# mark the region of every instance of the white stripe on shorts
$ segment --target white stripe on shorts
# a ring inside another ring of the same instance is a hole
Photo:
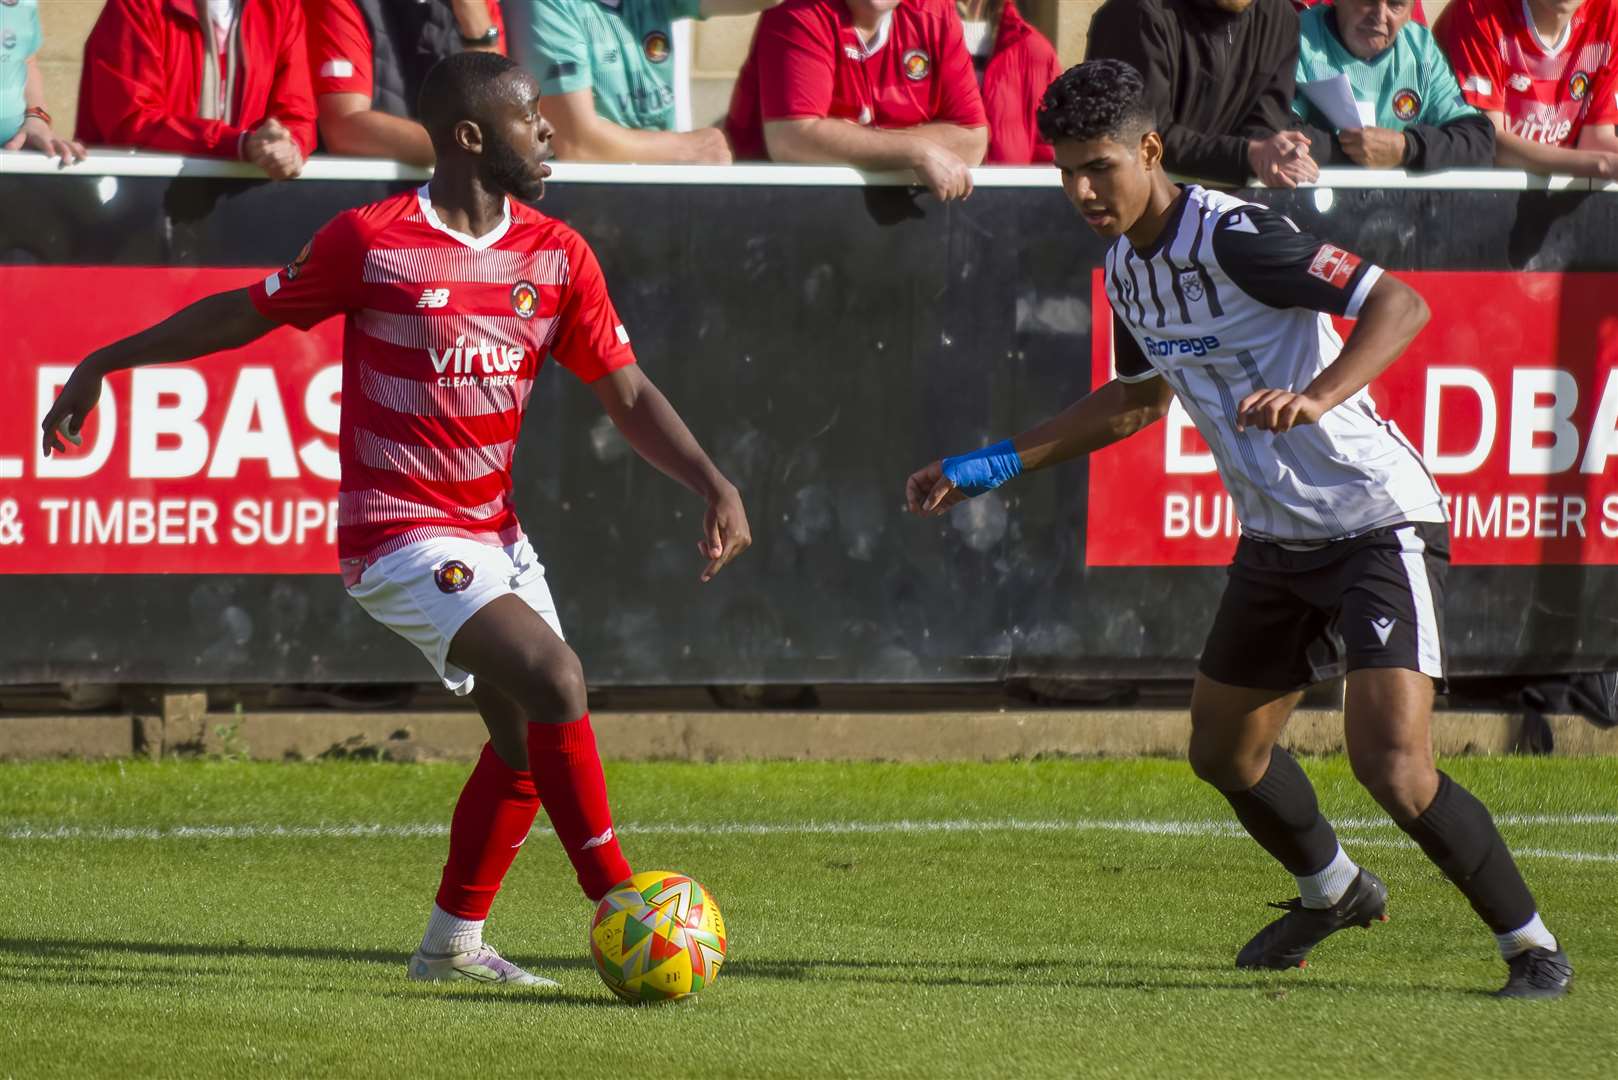
[[[1413,526],[1405,526],[1395,530],[1400,542],[1401,556],[1411,593],[1416,624],[1419,672],[1435,678],[1443,678],[1441,645],[1438,621],[1424,557],[1425,545]]]

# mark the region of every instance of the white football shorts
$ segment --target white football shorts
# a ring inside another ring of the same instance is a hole
[[[448,654],[454,635],[482,607],[504,594],[520,596],[561,638],[562,630],[541,563],[526,536],[503,548],[463,538],[438,537],[424,540],[385,555],[366,568],[358,582],[346,591],[375,619],[415,645],[430,662],[446,688],[458,695],[468,695],[474,687],[474,675],[448,663]]]

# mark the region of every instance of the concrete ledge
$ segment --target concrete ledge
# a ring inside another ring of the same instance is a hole
[[[616,760],[742,761],[747,760],[887,761],[990,761],[1053,755],[1095,757],[1184,756],[1190,723],[1184,709],[1049,709],[829,711],[605,710],[592,714],[603,756]],[[300,711],[205,712],[199,695],[170,695],[159,708],[130,715],[0,717],[0,761],[59,756],[103,757],[197,753],[248,757],[258,760],[303,760],[324,757],[361,757],[403,761],[471,760],[486,738],[479,718],[469,710],[382,712]],[[1440,756],[1533,752],[1543,745],[1515,713],[1445,710],[1434,715],[1434,745]],[[1299,709],[1282,742],[1299,753],[1331,753],[1343,750],[1341,712],[1331,709]],[[1618,730],[1602,730],[1573,715],[1547,718],[1557,756],[1618,755]]]
[[[0,716],[0,761],[30,760],[63,757],[99,759],[129,757],[135,752],[132,718],[128,715],[69,715],[65,716]]]

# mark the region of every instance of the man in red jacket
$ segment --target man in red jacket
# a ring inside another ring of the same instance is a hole
[[[297,176],[315,144],[315,112],[307,66],[304,20],[299,0],[108,0],[84,47],[76,136],[86,144],[124,146],[189,155],[236,158],[260,165],[273,180]]]
[[[956,8],[962,19],[965,42],[976,71],[989,124],[989,140],[985,163],[995,165],[1023,165],[1053,161],[1052,147],[1039,139],[1035,118],[1045,91],[1063,71],[1052,44],[1021,16],[1014,0],[956,0]]]

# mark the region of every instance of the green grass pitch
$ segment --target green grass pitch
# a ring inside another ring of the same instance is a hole
[[[812,1077],[1618,1077],[1618,761],[1466,758],[1445,766],[1490,805],[1578,970],[1574,993],[1562,1003],[1504,1003],[1486,996],[1504,980],[1493,942],[1458,895],[1376,811],[1338,758],[1305,762],[1352,855],[1381,873],[1391,888],[1390,922],[1328,940],[1303,971],[1254,975],[1233,970],[1234,952],[1295,886],[1231,825],[1227,806],[1174,761],[1052,761],[986,765],[609,765],[609,781],[626,853],[638,869],[673,868],[699,878],[720,902],[733,938],[719,982],[690,1004],[642,1009],[618,1004],[596,978],[585,946],[589,907],[542,818],[496,905],[487,937],[510,957],[564,983],[561,993],[415,985],[404,980],[404,960],[420,936],[445,849],[444,825],[468,766],[340,762],[276,765],[223,762],[0,765],[0,1076]]]

